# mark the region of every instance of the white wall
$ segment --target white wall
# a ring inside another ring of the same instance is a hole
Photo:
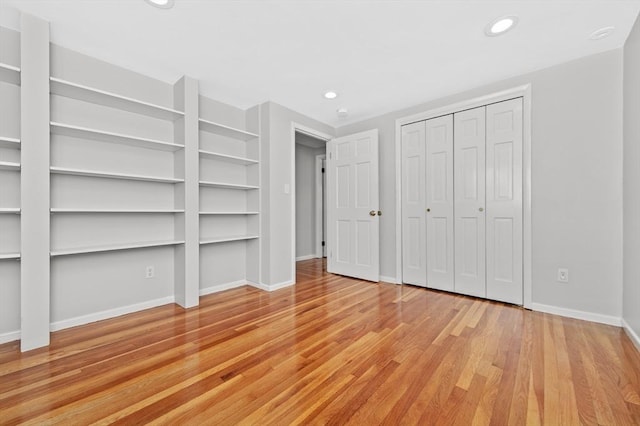
[[[316,182],[315,169],[316,155],[322,155],[326,152],[324,148],[314,149],[297,143],[295,156],[296,168],[295,184],[296,194],[296,258],[315,255],[316,235],[316,199],[315,188]],[[300,137],[296,134],[296,139]]]
[[[640,118],[640,20],[637,20],[624,47],[624,261],[623,318],[636,335],[640,334]]]
[[[332,127],[312,119],[273,102],[268,102],[261,105],[262,126],[261,133],[262,152],[261,165],[262,201],[262,237],[261,241],[262,249],[262,282],[267,285],[276,286],[280,284],[292,282],[292,253],[292,203],[291,192],[287,195],[284,190],[285,185],[292,185],[294,177],[292,171],[294,148],[292,142],[292,124],[296,123],[329,135],[334,135],[335,131]]]
[[[395,119],[405,116],[528,83],[532,83],[532,155],[533,303],[620,318],[622,310],[622,50],[615,50],[591,56],[385,115],[337,129],[338,136],[375,128],[380,130],[380,156],[381,208],[384,213],[381,219],[381,276],[396,276],[395,153]],[[567,267],[570,272],[570,284],[561,284],[555,281],[558,267]]]

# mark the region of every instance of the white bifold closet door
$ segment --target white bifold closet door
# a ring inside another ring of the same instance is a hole
[[[425,121],[402,126],[402,138],[401,143],[403,179],[402,184],[402,220],[403,282],[424,287],[427,283],[425,213]]]
[[[455,135],[454,150],[455,190],[455,280],[454,288],[455,292],[480,297],[486,297],[485,250],[485,146],[486,139],[485,126],[485,106],[454,114],[454,131]]]
[[[426,121],[426,154],[426,249],[427,287],[441,290],[454,291],[454,204],[453,165],[453,115],[448,115]]]
[[[523,238],[522,171],[523,113],[522,98],[519,98],[486,106],[486,248],[487,252],[486,291],[486,298],[517,304],[523,304]]]

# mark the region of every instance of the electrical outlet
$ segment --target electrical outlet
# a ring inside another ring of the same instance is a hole
[[[557,281],[560,282],[568,283],[569,281],[569,273],[568,269],[564,268],[559,268],[558,271],[557,277]]]
[[[155,274],[154,267],[155,266],[147,266],[145,272],[145,278],[150,279],[148,278],[153,278]]]

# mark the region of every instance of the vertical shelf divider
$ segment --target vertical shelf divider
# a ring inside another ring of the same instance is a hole
[[[49,345],[50,339],[50,201],[50,177],[49,170],[50,144],[49,123],[50,119],[49,98],[49,23],[27,14],[22,14],[21,21],[21,169],[21,287],[20,295],[21,313],[21,351],[25,351]]]
[[[174,143],[184,143],[184,149],[174,153],[174,170],[175,176],[184,176],[184,182],[176,185],[174,196],[174,209],[184,209],[184,213],[175,215],[175,240],[184,240],[185,244],[175,248],[175,268],[174,291],[176,303],[185,308],[193,307],[199,305],[199,128],[199,94],[198,81],[184,75],[174,86],[174,108],[184,111],[184,117],[180,118],[174,122]]]
[[[261,238],[246,241],[246,264],[245,269],[247,282],[253,286],[260,287],[261,268],[260,253]],[[255,180],[258,184],[259,189],[251,191],[247,196],[247,204],[248,210],[261,211],[261,200],[262,186],[260,170],[261,166],[261,162],[258,163],[249,167],[251,175],[247,176],[249,181]],[[260,109],[259,105],[251,108],[246,111],[246,127],[247,131],[257,134],[261,134]],[[256,235],[261,236],[260,224],[262,215],[247,216],[247,233],[250,235]],[[259,137],[247,142],[247,153],[248,157],[260,160],[261,138]]]

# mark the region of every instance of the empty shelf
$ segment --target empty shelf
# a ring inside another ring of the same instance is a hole
[[[50,90],[51,94],[58,95],[114,108],[165,120],[175,120],[185,115],[183,112],[132,98],[74,83],[57,78],[51,76],[50,81]]]
[[[260,137],[256,134],[228,126],[203,119],[199,119],[199,126],[200,130],[239,140],[246,141]]]
[[[142,175],[137,175],[122,173],[117,173],[98,171],[94,171],[78,169],[55,167],[49,167],[52,174],[60,174],[81,176],[116,179],[135,180],[143,181],[165,183],[175,183],[184,182],[184,179],[167,178]]]
[[[82,214],[86,213],[90,214],[93,213],[122,213],[127,214],[132,213],[136,214],[140,213],[163,214],[184,213],[184,210],[174,209],[80,209],[58,208],[51,208],[51,213],[77,213]]]
[[[20,139],[6,137],[0,136],[0,148],[6,148],[19,149],[21,145],[21,143]]]
[[[126,243],[122,244],[117,244],[97,246],[81,247],[62,249],[52,250],[50,254],[54,257],[59,256],[72,255],[90,253],[96,253],[112,251],[136,249],[160,247],[184,244],[184,241],[154,241],[152,242]]]
[[[198,213],[201,215],[257,215],[260,213],[256,211],[248,212],[231,212],[206,211]]]
[[[0,63],[0,80],[5,82],[17,85],[21,85],[21,77],[20,72],[21,74],[20,68],[11,65]]]
[[[9,171],[19,171],[20,169],[20,163],[8,162],[0,161],[0,170]]]
[[[166,151],[176,151],[185,147],[182,145],[156,140],[120,134],[65,124],[54,122],[50,122],[51,134],[63,135],[78,138],[89,139],[104,142],[123,144],[138,147]]]
[[[200,186],[211,187],[230,189],[249,190],[256,189],[260,188],[257,186],[238,184],[223,183],[219,182],[200,181]]]
[[[20,253],[0,253],[0,260],[5,260],[20,259],[21,256]]]
[[[242,235],[240,236],[231,236],[221,237],[207,238],[200,241],[201,245],[221,243],[227,242],[248,240],[260,238],[256,235]]]
[[[21,210],[20,208],[0,208],[0,214],[20,214]]]
[[[217,153],[208,151],[200,150],[199,153],[202,158],[206,158],[228,162],[237,164],[246,165],[257,164],[258,162],[257,160],[241,157],[224,154]]]

